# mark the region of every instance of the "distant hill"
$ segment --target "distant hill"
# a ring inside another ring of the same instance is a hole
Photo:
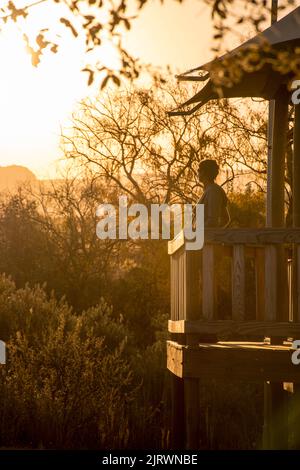
[[[10,166],[0,167],[0,191],[7,190],[11,190],[15,189],[23,183],[28,182],[37,182],[37,179],[33,172],[27,168],[19,165],[8,165]]]

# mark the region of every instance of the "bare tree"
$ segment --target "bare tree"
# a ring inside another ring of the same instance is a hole
[[[225,100],[213,102],[203,107],[195,115],[176,118],[167,117],[166,108],[182,102],[188,94],[187,87],[169,83],[165,86],[156,81],[149,91],[136,88],[113,95],[108,94],[104,101],[100,99],[84,101],[74,115],[72,128],[64,133],[63,140],[66,156],[74,160],[80,165],[87,166],[109,184],[115,185],[133,200],[145,203],[155,202],[194,201],[198,199],[200,189],[197,179],[198,163],[205,158],[215,158],[220,162],[222,169],[222,180],[224,185],[237,180],[237,176],[247,177],[247,181],[252,178],[263,190],[266,173],[266,107],[264,103],[247,105],[238,100],[232,101]]]

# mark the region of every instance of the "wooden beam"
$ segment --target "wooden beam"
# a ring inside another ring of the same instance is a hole
[[[167,368],[170,372],[178,377],[182,378],[183,376],[183,351],[182,346],[177,343],[173,341],[167,341]]]
[[[261,247],[270,244],[285,244],[300,243],[300,228],[264,228],[260,229],[247,228],[243,229],[207,229],[205,232],[205,243],[213,244],[215,243],[229,245],[240,244],[260,246]]]
[[[263,343],[233,343],[228,342],[213,344],[205,343],[201,343],[197,346],[182,346],[168,340],[167,345],[168,356],[175,360],[168,360],[168,364],[172,365],[172,372],[184,378],[205,378],[205,380],[215,379],[220,380],[230,381],[234,380],[248,382],[256,382],[271,381],[279,383],[284,382],[295,382],[300,383],[300,368],[292,364],[291,359],[292,349],[287,346],[283,346],[267,345]]]
[[[171,255],[173,254],[181,248],[185,243],[184,232],[185,231],[181,230],[174,239],[170,240],[168,243],[168,254]]]
[[[271,227],[284,227],[285,223],[284,203],[285,167],[285,159],[288,123],[288,109],[290,97],[284,85],[279,91],[275,99],[273,128],[272,141],[272,163],[270,187],[271,193],[270,224]]]
[[[271,221],[272,195],[272,186],[271,182],[272,176],[272,167],[273,145],[273,138],[274,116],[275,104],[274,100],[270,100],[269,103],[268,128],[268,144],[267,167],[267,187],[268,187],[266,203],[266,225],[271,227],[272,223]],[[271,7],[271,25],[277,21],[278,13],[278,0],[272,0]]]
[[[300,244],[300,227],[296,228],[264,228],[260,229],[250,228],[238,229],[240,228],[230,229],[205,229],[205,244],[217,244],[232,245],[237,244],[254,245],[260,247],[269,244],[289,244],[296,243]],[[182,234],[168,243],[168,252],[170,256],[174,254],[183,247],[185,242]]]
[[[288,118],[289,94],[284,84],[277,94],[274,105],[274,113],[272,117],[273,124],[272,134],[271,163],[271,169],[269,169],[268,188],[267,226],[273,227],[285,227],[284,193],[285,189],[285,159],[288,124]],[[275,245],[266,248],[265,259],[265,282],[266,320],[271,321],[277,321],[288,316],[288,312],[284,310],[286,303],[286,290],[284,258],[282,245],[277,248]],[[273,394],[277,393],[278,401],[281,393],[282,387],[280,383],[270,384]],[[269,397],[267,393],[265,396],[265,406],[267,406]],[[275,382],[280,382],[281,378],[278,380],[274,379]]]
[[[208,321],[170,321],[168,323],[168,329],[169,333],[203,335],[210,335],[215,334],[219,337],[226,338],[234,336],[246,336],[253,337],[257,336],[268,337],[281,337],[299,339],[300,337],[300,323],[286,322],[251,321],[216,320]]]

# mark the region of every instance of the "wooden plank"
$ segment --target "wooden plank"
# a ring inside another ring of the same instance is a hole
[[[214,259],[214,247],[211,245],[205,245],[203,249],[202,280],[202,308],[203,318],[210,320],[214,319],[215,311],[215,282]]]
[[[183,376],[183,350],[181,346],[177,343],[173,341],[167,341],[167,369],[172,373],[178,377],[182,378]]]
[[[184,246],[185,242],[184,236],[184,232],[182,229],[182,231],[178,233],[176,237],[168,242],[168,254],[171,255],[175,254],[180,248]]]
[[[265,317],[265,254],[264,249],[260,248],[255,248],[255,272],[256,294],[256,319],[262,321]]]
[[[234,229],[205,229],[205,243],[214,244],[214,243],[231,245],[236,244],[256,245],[259,246],[271,244],[287,244],[296,243],[300,244],[300,228],[267,228],[257,229],[247,228],[243,229],[238,228]]]
[[[238,380],[248,382],[260,382],[264,381],[285,382],[300,382],[300,368],[292,364],[291,359],[291,348],[284,346],[267,346],[262,343],[258,344],[250,343],[221,343],[215,344],[201,343],[198,347],[184,346],[179,346],[182,350],[181,363],[173,367],[175,370],[179,370],[183,377],[213,379],[223,380],[227,381]],[[169,350],[173,348],[172,345],[168,345]]]
[[[233,335],[250,336],[248,337],[263,336],[285,337],[287,338],[291,337],[296,339],[300,338],[300,323],[287,322],[249,321],[218,320],[206,321],[173,321],[169,320],[168,325],[168,331],[172,333],[203,335],[210,335],[215,334],[220,337],[229,337]]]
[[[277,317],[277,258],[276,247],[273,245],[266,247],[265,252],[265,313],[267,321],[276,321]]]
[[[220,244],[231,245],[236,244],[255,245],[260,246],[268,244],[291,244],[293,243],[300,244],[300,228],[264,228],[260,229],[250,228],[235,228],[231,229],[205,229],[205,243],[210,244]],[[171,255],[175,253],[184,246],[185,241],[183,232],[180,232],[177,237],[168,243],[168,254]]]
[[[245,260],[244,245],[234,245],[233,250],[233,255],[232,278],[232,318],[235,320],[241,320],[245,318]]]

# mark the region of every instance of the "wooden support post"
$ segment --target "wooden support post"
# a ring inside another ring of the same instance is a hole
[[[293,206],[293,226],[300,228],[300,106],[296,104],[295,109],[294,129],[293,142],[294,147],[293,152],[293,192],[292,196]],[[300,271],[299,246],[295,245],[293,251],[293,320],[300,322]]]
[[[171,448],[174,450],[185,449],[185,436],[184,403],[184,379],[178,377],[174,374],[171,373],[171,398],[172,402],[171,419]]]
[[[195,449],[193,450],[199,449],[199,428],[200,424],[199,401],[199,379],[189,378],[185,378],[184,383],[185,416],[186,442],[186,449],[190,450]]]
[[[284,195],[285,187],[285,159],[288,123],[288,115],[289,95],[285,88],[281,88],[275,100],[273,122],[272,145],[272,160],[270,184],[268,190],[271,195],[269,208],[267,206],[268,220],[268,225],[272,227],[285,227]],[[267,317],[269,320],[288,321],[288,295],[287,272],[287,266],[285,258],[284,248],[280,246],[276,248],[277,279],[275,287],[276,291],[275,295],[276,299],[271,300],[273,312],[267,312]],[[270,270],[274,257],[274,248],[270,247],[266,248],[266,278],[273,275]],[[266,298],[266,305],[271,311],[271,307],[268,307],[270,298],[274,293],[269,291],[269,299]],[[266,285],[266,289],[271,286]]]
[[[291,449],[296,450],[300,448],[300,428],[299,424],[300,420],[300,383],[294,383],[293,388],[293,392],[290,399],[290,416],[291,438],[292,436],[291,443]]]
[[[267,450],[284,450],[288,449],[288,392],[283,387],[282,383],[266,382],[264,388],[264,423],[263,444],[263,448]]]
[[[279,90],[275,100],[272,127],[272,138],[271,167],[269,171],[268,186],[267,225],[271,227],[285,227],[284,197],[285,183],[285,158],[288,124],[288,115],[289,95],[285,87]],[[265,257],[266,285],[266,319],[270,321],[275,321],[289,315],[285,310],[287,290],[287,285],[285,273],[283,247],[277,247],[271,246],[266,249]],[[264,385],[264,444],[265,448],[287,448],[286,442],[288,431],[286,423],[287,418],[286,405],[286,398],[284,392],[282,383],[268,383]]]
[[[284,208],[284,188],[285,158],[288,124],[288,115],[289,95],[284,87],[279,92],[275,100],[273,125],[272,162],[270,188],[267,189],[271,191],[271,197],[270,206],[268,210],[270,214],[269,223],[270,227],[282,227],[285,225]]]
[[[294,148],[293,155],[293,223],[294,227],[300,227],[300,106],[296,104],[295,109],[294,129],[293,140],[293,144]]]
[[[185,430],[185,449],[197,449],[199,445],[199,431],[200,425],[199,421],[200,417],[199,408],[199,379],[195,378],[184,378],[184,413],[185,425],[183,429]],[[200,266],[201,256],[199,251],[185,251],[185,319],[190,321],[199,319],[201,311],[199,292],[200,270]],[[196,345],[199,341],[197,335],[187,334],[186,337],[186,345],[192,347]]]

